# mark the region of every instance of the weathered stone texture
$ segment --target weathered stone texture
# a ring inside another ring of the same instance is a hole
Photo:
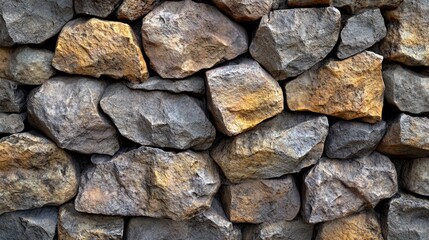
[[[12,59],[13,52],[13,48],[1,47],[0,48],[0,78],[11,79],[10,67],[10,63]]]
[[[108,16],[121,4],[122,0],[74,0],[74,7],[77,14],[83,14],[95,16],[99,17],[104,18]]]
[[[418,158],[420,159],[406,160],[402,168],[401,179],[401,185],[406,189],[411,192],[425,196],[429,196],[429,158]]]
[[[235,20],[240,22],[241,21],[254,21],[259,19],[263,16],[269,13],[271,9],[273,4],[273,0],[212,0],[214,4],[229,16]]]
[[[294,220],[290,221],[267,222],[257,225],[247,225],[243,230],[243,240],[285,240],[283,239],[292,240],[311,240],[313,235],[313,231],[314,225],[306,223],[299,217]]]
[[[6,113],[1,113],[0,111],[0,134],[3,133],[17,133],[23,131],[25,126],[24,123],[25,117],[26,119],[26,115],[25,113],[21,114],[17,114],[11,113],[10,114]]]
[[[116,12],[117,17],[121,20],[126,20],[133,21],[138,19],[144,16],[154,9],[156,6],[160,4],[163,0],[124,0],[119,7]]]
[[[185,79],[176,80],[170,79],[165,79],[158,77],[151,77],[147,80],[142,83],[138,83],[126,82],[127,87],[138,90],[155,91],[157,90],[162,91],[166,91],[174,93],[184,93],[192,95],[201,96],[205,94],[205,86],[204,79],[197,76],[193,76]]]
[[[25,97],[24,92],[20,89],[16,83],[5,79],[0,79],[0,112],[13,113],[18,113],[22,111],[24,106],[25,106]]]
[[[332,0],[335,7],[342,8],[349,12],[350,13],[357,13],[365,9],[381,8],[385,8],[389,9],[398,7],[398,5],[404,0]]]

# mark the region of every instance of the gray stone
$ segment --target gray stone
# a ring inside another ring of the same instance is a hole
[[[387,102],[397,107],[401,111],[417,114],[429,112],[429,76],[423,75],[415,72],[398,64],[391,63],[383,66],[383,79],[386,87],[385,92],[385,98]]]
[[[29,96],[28,105],[28,116],[30,124],[39,129],[57,143],[62,148],[86,154],[98,153],[112,155],[119,149],[118,134],[116,129],[107,118],[99,109],[98,104],[107,85],[106,81],[83,77],[56,77],[46,82]]]
[[[35,209],[31,210],[19,211],[7,213],[0,215],[0,239],[3,240],[52,240],[54,239],[57,222],[57,218],[58,212],[57,208],[53,207],[45,207],[43,208]]]
[[[25,97],[24,92],[20,89],[16,83],[5,79],[0,79],[0,112],[18,113],[22,111],[25,104]]]
[[[100,103],[102,110],[110,116],[122,135],[127,138],[135,142],[143,145],[181,149],[186,149],[191,148],[199,150],[209,148],[214,140],[216,134],[215,129],[205,114],[198,101],[193,98],[183,94],[174,94],[158,91],[151,91],[149,92],[129,89],[125,85],[118,83],[109,86],[106,90]]]
[[[32,0],[20,1],[0,0],[0,46],[11,46],[14,44],[39,44],[52,37],[58,33],[61,29],[73,16],[73,0]]]
[[[190,0],[180,1],[181,2],[166,1],[144,17],[142,27],[143,48],[150,60],[152,68],[163,78],[185,78],[203,69],[210,68],[216,64],[232,59],[247,51],[248,47],[248,41],[245,29],[225,16],[215,7],[207,4],[194,2]]]
[[[300,195],[292,175],[289,175],[280,179],[253,180],[238,184],[227,185],[222,188],[222,200],[225,211],[231,222],[238,223],[254,223],[270,222],[294,219],[300,210]]]
[[[379,9],[371,9],[353,16],[346,20],[345,26],[343,28],[340,35],[340,42],[336,54],[338,58],[343,59],[349,57],[369,48],[382,39],[386,36],[387,32],[383,17]]]
[[[287,0],[287,5],[291,7],[307,7],[327,5],[331,5],[332,1],[333,0]]]
[[[248,179],[272,178],[281,176],[290,173],[298,172],[303,168],[310,166],[316,163],[322,155],[325,139],[328,133],[328,120],[325,116],[303,113],[292,113],[284,112],[274,118],[263,123],[251,130],[235,137],[223,140],[211,150],[211,155],[219,165],[229,181],[236,183]]]
[[[386,239],[391,240],[402,240],[406,239],[419,240],[426,240],[429,235],[429,200],[418,198],[408,194],[402,193],[397,197],[391,199],[387,205],[382,219],[383,233]]]
[[[325,154],[330,158],[338,158],[342,159],[359,157],[363,157],[368,155],[375,150],[378,144],[383,137],[386,130],[386,122],[382,121],[375,124],[371,124],[354,121],[339,121],[330,127],[325,146]]]
[[[74,7],[77,14],[83,14],[95,16],[102,18],[104,18],[108,16],[121,4],[122,0],[74,0]]]
[[[254,21],[259,19],[263,16],[267,14],[271,9],[273,4],[273,0],[212,0],[213,3],[224,12],[231,17],[236,21],[242,22],[247,21]]]
[[[15,113],[10,114],[6,113],[1,113],[0,111],[0,133],[10,133],[8,134],[17,133],[23,131],[25,126],[24,123],[25,117],[26,119],[26,114],[13,114]]]
[[[403,166],[401,174],[401,185],[406,189],[411,192],[426,196],[429,196],[429,158],[418,158],[420,159],[407,160]]]
[[[328,221],[347,216],[367,208],[375,207],[380,200],[388,198],[394,195],[398,190],[396,170],[392,162],[385,156],[379,153],[375,152],[370,155],[365,157],[346,160],[322,158],[306,175],[304,181],[302,215],[307,222],[314,223]]]
[[[151,91],[157,90],[162,91],[166,91],[174,93],[185,93],[194,95],[199,96],[203,96],[205,93],[205,88],[204,79],[197,76],[193,76],[188,78],[180,80],[165,79],[158,77],[151,77],[147,80],[141,83],[136,83],[126,82],[127,87],[133,89]]]
[[[75,210],[73,203],[69,203],[60,207],[58,215],[58,239],[64,240],[89,239],[98,239],[121,240],[124,232],[124,220],[122,217],[112,216],[106,216],[80,213]]]
[[[422,157],[429,156],[429,118],[412,116],[402,113],[390,122],[387,132],[378,146],[377,151],[397,157]]]
[[[357,13],[362,10],[364,9],[381,8],[385,8],[390,9],[398,7],[398,5],[404,0],[333,0],[333,4],[335,7],[342,8],[348,12],[351,13]]]
[[[306,223],[299,217],[294,220],[290,221],[269,222],[256,225],[248,225],[244,228],[243,233],[243,240],[300,240],[311,240],[312,238],[314,225]]]
[[[10,66],[11,79],[16,82],[20,84],[33,85],[40,85],[46,81],[56,73],[56,70],[51,66],[54,53],[48,50],[44,49],[37,49],[24,46],[16,49],[13,54],[12,59]]]
[[[0,214],[18,210],[23,210],[41,207],[47,205],[56,206],[64,203],[74,197],[77,192],[79,171],[77,165],[69,155],[64,151],[56,146],[53,142],[42,136],[32,133],[17,133],[0,139],[0,180],[0,185],[2,189],[0,193]]]
[[[330,7],[326,8],[305,8],[281,10],[273,11],[263,17],[260,22],[254,38],[250,46],[250,53],[252,57],[268,70],[275,79],[280,80],[296,76],[307,70],[327,56],[336,44],[340,30],[341,14],[336,8]]]
[[[115,156],[109,161],[96,164],[84,173],[79,188],[79,192],[75,200],[76,210],[89,213],[109,215],[136,216],[146,216],[160,218],[170,218],[174,220],[186,220],[209,208],[220,185],[220,179],[215,164],[207,153],[198,153],[191,151],[185,151],[178,153],[164,151],[160,149],[145,147],[141,147]]]
[[[162,0],[124,0],[119,7],[116,12],[116,17],[117,15],[118,19],[123,20],[133,21],[143,17],[151,11],[162,2],[164,1]]]

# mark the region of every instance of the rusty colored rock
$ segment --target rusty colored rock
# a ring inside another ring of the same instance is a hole
[[[151,11],[158,5],[163,1],[161,0],[124,0],[119,7],[116,12],[116,16],[121,20],[135,21],[136,20],[143,17]]]
[[[249,21],[254,21],[259,19],[263,16],[267,14],[271,9],[273,4],[273,0],[213,0],[213,3],[224,12],[235,20],[240,22]]]
[[[13,52],[13,48],[4,48],[0,47],[0,78],[10,79],[11,78],[10,67],[10,63],[12,59]]]

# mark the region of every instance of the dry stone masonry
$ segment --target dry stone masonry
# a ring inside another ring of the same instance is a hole
[[[288,240],[429,240],[429,0],[65,0],[0,0],[0,240]]]

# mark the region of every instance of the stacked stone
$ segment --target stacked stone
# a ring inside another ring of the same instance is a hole
[[[360,1],[344,0],[214,0],[210,1],[116,0],[29,0],[0,2],[0,224],[0,239],[246,239],[427,239],[429,232],[429,120],[429,0]]]

